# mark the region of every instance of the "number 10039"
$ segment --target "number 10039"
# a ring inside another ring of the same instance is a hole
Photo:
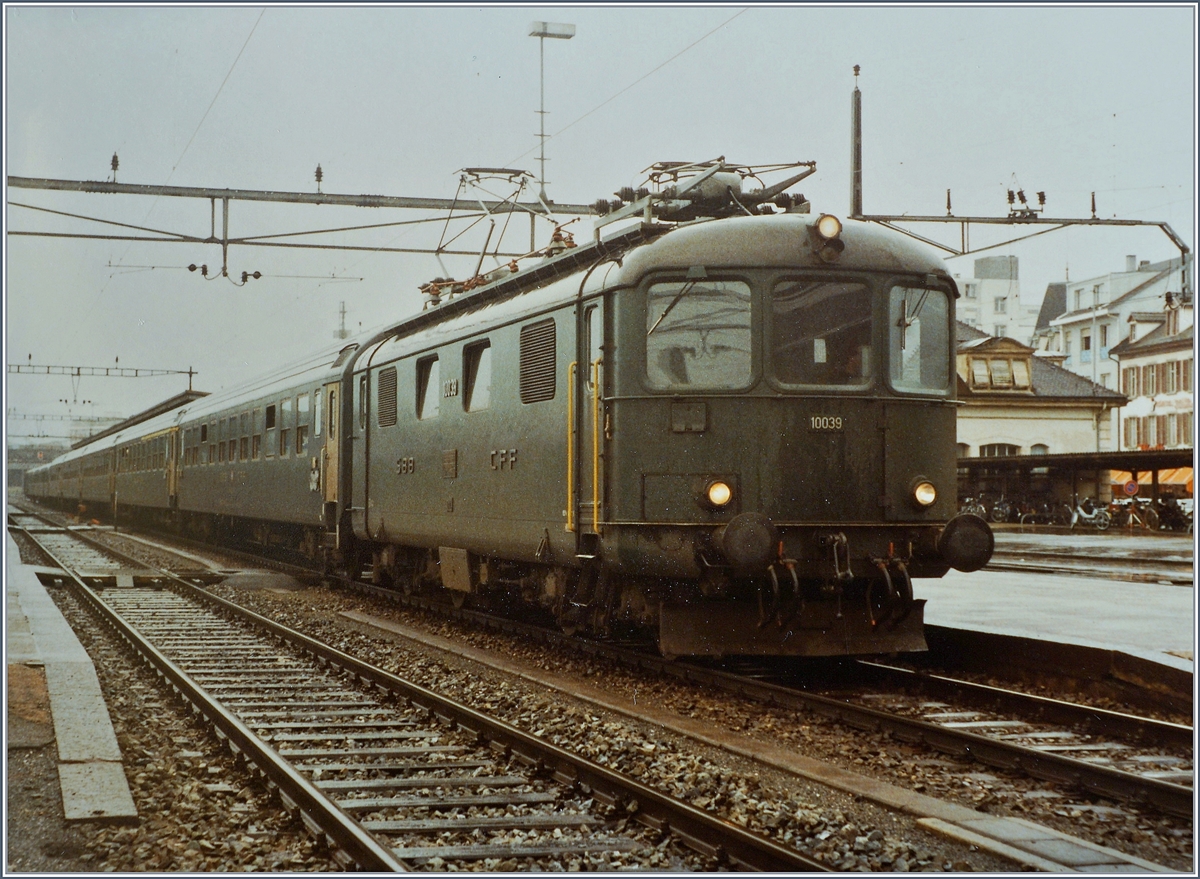
[[[810,417],[810,429],[822,431],[840,431],[844,429],[844,419],[840,416],[821,416],[815,415]]]

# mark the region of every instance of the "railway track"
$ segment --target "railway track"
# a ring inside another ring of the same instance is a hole
[[[885,731],[902,741],[920,743],[955,757],[968,756],[984,764],[1116,800],[1146,805],[1171,815],[1191,818],[1193,797],[1192,727],[1042,697],[868,662],[857,663],[866,681],[919,690],[925,699],[899,693],[866,693],[851,689],[828,696],[771,671],[744,673],[665,659],[642,649],[569,637],[556,630],[488,615],[356,581],[343,580],[341,585],[371,595],[606,658],[618,663],[730,692],[770,705],[805,711],[867,731]],[[302,574],[302,570],[276,561],[274,567]]]
[[[939,676],[894,669],[875,663],[859,662],[863,683],[887,678],[895,686],[924,689],[925,698],[850,691],[828,696],[770,670],[739,671],[668,660],[643,650],[617,644],[578,640],[550,629],[443,606],[412,596],[401,596],[393,591],[355,582],[353,589],[564,647],[658,674],[733,693],[763,704],[807,712],[863,730],[888,733],[902,741],[920,743],[952,756],[967,756],[991,766],[1120,801],[1146,805],[1167,814],[1188,818],[1193,815],[1191,727]],[[930,698],[969,706],[962,709]],[[990,714],[980,713],[980,705],[990,705]],[[997,705],[1007,715],[996,715]]]
[[[623,852],[629,865],[793,871],[829,870],[828,866],[735,826],[345,654],[209,594],[187,580],[103,548],[70,529],[40,526],[21,515],[11,518],[62,570],[83,602],[213,724],[217,734],[277,788],[285,805],[301,814],[310,831],[328,842],[342,866],[394,871],[419,866],[532,863],[562,869],[562,862],[596,853]],[[693,860],[647,860],[673,840]]]

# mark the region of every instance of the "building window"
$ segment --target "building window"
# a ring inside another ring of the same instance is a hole
[[[969,444],[963,443],[957,443],[957,458],[969,458],[970,448]]]
[[[1020,455],[1020,447],[1015,445],[1003,443],[993,443],[984,445],[980,447],[980,457],[1003,457]]]
[[[1009,388],[1013,386],[1011,365],[1010,361],[1005,359],[990,359],[992,386],[998,388]]]
[[[1031,387],[1030,370],[1030,364],[1024,360],[1012,360],[1013,382],[1013,387],[1020,389],[1027,389]]]
[[[1030,454],[1035,455],[1045,455],[1049,454],[1049,448],[1047,444],[1038,443],[1031,445]]]
[[[986,387],[990,386],[990,378],[986,361],[982,359],[971,359],[972,381],[972,385],[978,387]]]
[[[472,412],[486,409],[490,406],[491,366],[491,355],[490,342],[486,341],[464,347],[463,358],[463,374],[464,378],[463,405],[465,411]]]
[[[1007,297],[994,297],[994,306],[993,311],[997,314],[1001,314],[1006,313],[1006,309]]]
[[[1100,339],[1100,346],[1102,350],[1108,346],[1108,325],[1102,325],[1099,327]]]

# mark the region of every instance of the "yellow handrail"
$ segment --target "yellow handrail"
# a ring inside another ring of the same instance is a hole
[[[600,499],[600,454],[599,433],[600,411],[600,366],[603,358],[598,358],[592,363],[593,385],[593,502],[593,528],[596,534],[601,534],[599,515]]]
[[[575,429],[574,390],[577,361],[572,361],[569,366],[568,373],[567,442],[567,517],[565,530],[569,532],[575,532],[575,522],[574,467]]]

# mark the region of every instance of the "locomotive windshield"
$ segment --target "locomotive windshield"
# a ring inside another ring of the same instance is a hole
[[[652,284],[649,289],[647,299],[646,367],[650,387],[657,389],[744,389],[752,379],[751,338],[751,291],[747,284],[740,281],[687,280]]]
[[[859,282],[831,280],[782,281],[776,284],[772,295],[771,344],[776,379],[786,384],[865,386],[871,378],[872,306],[869,287]]]
[[[913,392],[946,392],[950,379],[950,350],[949,301],[947,293],[943,290],[894,286],[889,296],[890,381],[895,390]]]

